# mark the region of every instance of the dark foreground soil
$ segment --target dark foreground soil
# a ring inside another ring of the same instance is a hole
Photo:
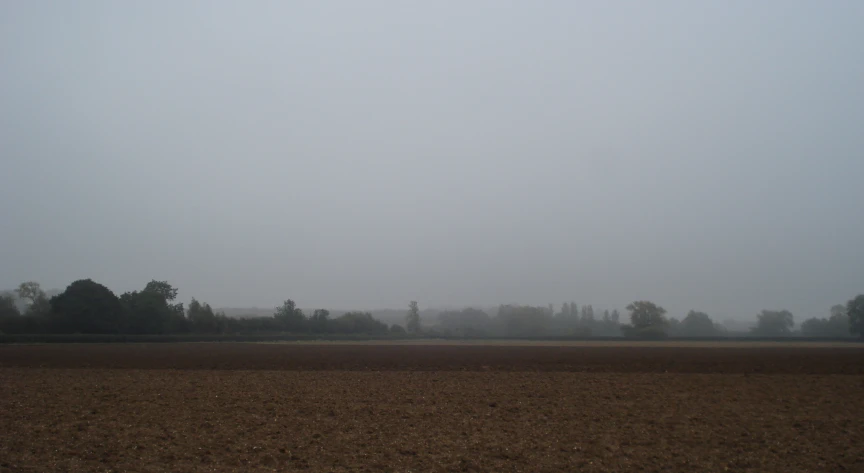
[[[638,471],[675,472],[714,471],[805,472],[864,471],[864,361],[862,349],[582,348],[566,347],[324,346],[193,344],[188,345],[0,346],[0,472],[23,471]]]
[[[864,345],[829,349],[774,346],[755,347],[733,344],[708,344],[704,347],[652,346],[553,346],[453,345],[391,345],[210,343],[179,343],[175,344],[112,344],[0,345],[0,367],[147,369],[214,370],[274,370],[473,371],[635,372],[810,374],[864,374]]]

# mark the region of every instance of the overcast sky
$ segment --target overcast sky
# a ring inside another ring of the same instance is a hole
[[[789,308],[800,321],[864,292],[864,1],[425,1],[163,1],[80,1],[6,1],[0,10],[0,288],[35,279],[48,288],[63,288],[74,279],[91,278],[119,292],[141,288],[152,278],[175,283],[185,301],[193,296],[217,306],[273,306],[290,296],[302,307],[359,308],[402,307],[415,298],[424,306],[575,301],[619,310],[635,298],[655,301],[680,318],[691,307],[718,317],[752,318],[760,309]]]

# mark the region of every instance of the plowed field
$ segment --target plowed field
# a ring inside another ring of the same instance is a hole
[[[633,471],[680,472],[728,471],[815,472],[864,472],[864,348],[744,347],[622,347],[225,344],[202,344],[0,346],[0,471]]]

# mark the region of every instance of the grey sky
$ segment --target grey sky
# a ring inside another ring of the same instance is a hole
[[[0,11],[0,288],[33,278],[51,289],[88,276],[119,292],[141,288],[149,279],[166,279],[180,287],[183,300],[194,296],[217,306],[271,306],[291,296],[303,307],[359,308],[400,307],[415,298],[423,306],[574,301],[622,309],[630,300],[648,298],[679,316],[692,307],[718,317],[752,317],[761,308],[789,308],[799,321],[864,291],[864,6],[860,1],[371,2],[205,1],[83,2],[1,2]]]

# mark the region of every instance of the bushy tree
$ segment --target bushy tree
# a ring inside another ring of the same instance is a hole
[[[717,331],[713,322],[706,313],[690,310],[685,318],[681,322],[677,330],[677,334],[683,336],[704,337],[708,337],[717,335]]]
[[[23,316],[47,319],[51,312],[51,307],[49,299],[46,294],[41,288],[39,283],[33,281],[29,281],[20,284],[15,291],[19,299],[25,301],[26,308],[25,308]]]
[[[659,339],[666,338],[669,322],[665,317],[666,310],[663,308],[649,301],[635,301],[626,307],[630,312],[631,325],[621,325],[620,329],[624,336],[629,337],[651,339]]]
[[[280,324],[283,330],[289,332],[304,332],[308,329],[307,322],[307,318],[301,309],[297,308],[295,302],[290,299],[284,301],[282,306],[276,308],[274,315],[274,317]]]
[[[762,336],[785,336],[790,335],[794,324],[794,316],[787,310],[772,311],[763,309],[757,317],[757,325],[750,330],[752,334]]]
[[[333,332],[338,333],[353,333],[376,334],[388,333],[388,326],[372,317],[371,313],[367,312],[355,311],[353,312],[348,312],[339,317],[332,320],[330,325]]]
[[[123,332],[134,334],[150,334],[181,333],[189,331],[188,321],[184,315],[183,304],[171,304],[177,295],[177,290],[167,283],[154,280],[148,283],[143,290],[124,293],[120,298],[124,311]]]
[[[24,300],[10,292],[0,294],[0,332],[10,334],[27,334],[44,333],[48,331],[48,326],[50,310],[50,305],[44,294],[21,304]],[[22,309],[25,313],[21,313]]]
[[[175,300],[179,291],[166,281],[161,281],[151,280],[145,287],[143,292],[151,292],[159,295],[167,302],[171,302]]]
[[[56,296],[50,300],[52,319],[51,323],[54,330],[60,333],[83,333],[106,334],[117,333],[121,330],[122,312],[122,305],[118,297],[106,287],[89,279],[83,279],[71,283],[64,292]]]
[[[38,282],[29,281],[21,283],[15,291],[19,298],[26,300],[30,305],[37,303],[38,300],[48,298]]]
[[[846,311],[849,321],[851,333],[859,335],[859,337],[864,338],[864,294],[861,294],[850,300],[846,306]]]
[[[8,294],[0,294],[0,334],[5,333],[17,333],[20,322],[21,316],[18,308],[13,297]]]
[[[400,325],[396,324],[392,324],[390,328],[390,333],[394,334],[395,335],[404,335],[407,333],[405,329],[405,328]]]
[[[21,315],[15,302],[14,298],[10,295],[6,294],[2,294],[0,297],[0,319],[12,318],[13,317],[18,317]]]
[[[189,323],[189,327],[192,332],[201,333],[213,334],[222,332],[227,318],[222,314],[216,314],[208,303],[203,304],[193,298],[190,303],[187,310],[187,316]]]
[[[324,333],[328,331],[328,327],[330,320],[330,312],[325,309],[316,309],[313,313],[308,322],[310,330],[315,333]]]
[[[650,301],[635,301],[627,306],[627,310],[631,312],[630,317],[632,326],[638,330],[644,329],[650,327],[661,327],[665,326],[667,322],[665,318],[666,310]]]
[[[850,335],[850,329],[849,318],[846,312],[846,306],[838,304],[830,308],[830,318],[812,318],[804,321],[801,325],[801,331],[802,335],[816,337],[842,337]]]
[[[515,336],[537,336],[542,335],[548,332],[551,325],[552,319],[548,314],[544,307],[513,305],[503,305],[498,308],[497,321],[504,329],[506,335]]]
[[[419,307],[417,301],[410,301],[409,306],[409,310],[406,316],[406,326],[408,333],[415,334],[419,334],[421,331],[421,325],[419,311]]]

